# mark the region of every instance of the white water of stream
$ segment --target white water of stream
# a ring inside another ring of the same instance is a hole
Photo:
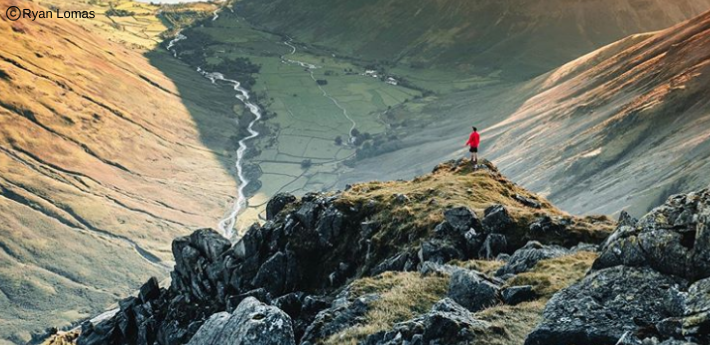
[[[262,119],[262,111],[251,99],[250,92],[243,87],[239,81],[226,78],[221,72],[208,72],[198,67],[197,72],[215,84],[222,82],[232,86],[233,90],[237,92],[236,96],[254,117],[250,122],[247,128],[249,135],[239,140],[237,154],[237,158],[235,164],[238,180],[238,187],[236,199],[233,204],[224,217],[219,221],[218,226],[219,231],[227,238],[231,240],[234,236],[234,228],[238,217],[241,212],[247,205],[247,198],[245,194],[246,187],[251,183],[244,173],[244,157],[248,149],[247,142],[258,137],[260,133],[254,129],[255,124]],[[172,52],[174,57],[179,57],[174,45],[180,41],[188,38],[179,32],[176,37],[168,43],[167,49]],[[213,20],[218,19],[218,13],[215,11]]]

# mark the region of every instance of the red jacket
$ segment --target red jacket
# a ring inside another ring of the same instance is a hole
[[[480,136],[478,132],[472,132],[467,143],[465,144],[467,145],[474,148],[478,148],[480,141]]]

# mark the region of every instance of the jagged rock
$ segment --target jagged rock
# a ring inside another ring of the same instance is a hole
[[[464,234],[465,245],[464,243],[467,253],[472,254],[477,254],[483,245],[487,236],[486,233],[477,231],[475,229],[471,229]],[[474,255],[470,255],[471,257]]]
[[[290,194],[284,193],[279,193],[270,199],[266,207],[266,220],[273,220],[279,212],[280,212],[288,205],[297,201],[296,197]]]
[[[342,296],[335,302],[331,308],[319,312],[312,323],[308,326],[302,339],[300,344],[315,344],[318,340],[322,340],[326,339],[330,336],[339,332],[344,329],[352,326],[364,321],[365,315],[370,308],[371,304],[379,299],[379,295],[373,294],[368,294],[349,301],[346,296]]]
[[[479,229],[481,228],[481,224],[479,220],[473,211],[467,207],[462,206],[462,207],[451,208],[444,211],[444,217],[447,223],[458,233],[462,234],[466,232],[472,228]]]
[[[236,345],[296,345],[290,317],[276,307],[266,305],[251,297],[241,302],[234,312],[230,314],[225,312],[214,314],[202,325],[188,344],[193,345],[221,345],[225,344]]]
[[[457,270],[452,274],[449,286],[448,297],[472,312],[476,312],[494,305],[498,303],[498,295],[500,287],[489,280],[482,273],[471,270]]]
[[[151,278],[140,288],[139,297],[130,297],[119,302],[119,309],[114,317],[103,321],[96,325],[88,321],[82,325],[82,333],[77,343],[82,345],[107,344],[117,343],[121,339],[132,344],[153,344],[157,337],[157,325],[156,318],[162,306],[161,297],[165,295],[166,290],[160,290],[156,278]]]
[[[263,303],[270,304],[272,301],[272,296],[270,292],[263,288],[258,288],[235,296],[231,296],[227,298],[226,309],[228,311],[232,311],[236,309],[241,302],[247,298],[254,298]]]
[[[598,253],[599,251],[599,246],[594,244],[582,243],[580,243],[575,246],[569,249],[570,254],[575,254],[581,252],[587,252]]]
[[[410,198],[405,194],[395,194],[394,197],[395,202],[399,204],[405,204],[410,202]]]
[[[647,268],[634,268],[618,266],[596,272],[586,277],[580,282],[555,294],[546,307],[543,314],[544,320],[527,338],[525,345],[564,345],[573,344],[580,345],[615,344],[628,332],[633,333],[642,332],[648,328],[654,328],[656,324],[667,318],[674,316],[673,311],[679,308],[674,305],[673,288],[684,289],[687,284],[683,279],[666,276]]]
[[[648,266],[665,274],[677,275],[688,279],[695,280],[710,277],[710,188],[701,192],[672,196],[665,205],[655,209],[635,223],[631,220],[625,218],[622,223],[603,245],[601,257],[594,265],[594,270],[617,265],[634,266]]]
[[[539,209],[541,208],[541,203],[537,201],[530,198],[525,197],[519,194],[514,194],[514,199],[518,201],[522,204],[529,207]]]
[[[478,252],[478,257],[482,259],[491,259],[504,252],[507,250],[508,244],[506,236],[502,234],[490,233],[486,238]]]
[[[449,265],[441,264],[429,261],[422,263],[419,272],[424,276],[436,275],[443,276],[451,276],[456,272],[464,269],[460,267]]]
[[[465,256],[461,250],[450,243],[442,240],[433,239],[428,241],[423,242],[418,252],[418,258],[420,262],[433,261],[431,262],[442,263],[448,262],[454,259],[464,259]]]
[[[297,265],[295,256],[291,253],[277,252],[264,263],[259,269],[251,284],[255,287],[262,287],[273,296],[280,296],[294,288],[298,279]]]
[[[336,243],[340,235],[344,225],[345,217],[341,212],[332,206],[325,210],[317,222],[316,229],[322,246],[333,246],[333,243]]]
[[[285,295],[273,300],[271,304],[276,307],[285,312],[293,318],[299,315],[301,311],[305,294],[302,292],[294,292]]]
[[[320,207],[315,201],[309,201],[302,204],[300,208],[296,211],[295,216],[305,227],[310,229],[314,228],[317,218]]]
[[[139,297],[143,304],[159,297],[160,293],[160,289],[158,281],[155,277],[151,277],[139,290]]]
[[[510,305],[516,305],[525,302],[533,300],[537,298],[537,296],[533,290],[533,287],[529,285],[525,285],[523,286],[514,286],[505,288],[501,292],[501,297],[504,303]]]
[[[619,227],[620,226],[624,226],[635,227],[639,220],[635,218],[625,211],[621,211],[618,222]]]
[[[378,275],[384,272],[391,271],[408,271],[414,268],[415,265],[410,254],[405,252],[406,253],[400,253],[396,255],[385,260],[373,269],[370,274],[374,276]]]
[[[217,281],[221,278],[217,276],[222,272],[220,259],[221,255],[230,249],[231,243],[213,230],[207,229],[201,229],[186,237],[178,238],[172,242],[172,251],[175,258],[175,270],[171,273],[172,279],[171,289],[191,294],[199,300],[213,299],[218,293]]]
[[[82,336],[77,341],[77,345],[97,345],[110,344],[117,330],[116,324],[111,320],[107,320],[95,326],[89,321],[84,322],[82,325]]]
[[[514,223],[508,212],[506,208],[502,205],[493,205],[485,210],[485,215],[482,221],[482,225],[488,233],[503,233]]]
[[[568,226],[572,223],[568,218],[557,217],[553,218],[549,216],[544,216],[537,219],[529,225],[530,233],[534,235],[542,237],[551,234],[549,233],[562,234],[567,231]]]
[[[213,262],[219,258],[221,254],[228,250],[231,246],[231,244],[228,240],[218,233],[211,229],[203,229],[193,232],[189,237],[189,245],[200,251],[200,253],[210,261]]]
[[[686,292],[675,291],[674,297],[672,305],[680,307],[674,314],[679,315],[664,320],[655,325],[661,335],[667,338],[684,339],[682,338],[692,339],[698,341],[710,342],[710,278],[706,278],[692,284]]]
[[[396,324],[391,331],[381,332],[368,336],[362,345],[396,345],[409,344],[413,345],[436,344],[462,345],[471,343],[475,338],[475,334],[489,326],[486,322],[477,320],[473,316],[473,314],[452,300],[447,298],[436,303],[432,308],[430,312],[408,321]]]
[[[569,254],[569,250],[565,248],[557,246],[546,246],[536,241],[529,242],[523,247],[514,252],[512,256],[508,259],[507,263],[496,272],[496,276],[504,276],[508,274],[517,274],[529,271],[541,260],[549,259]]]
[[[293,318],[292,332],[299,341],[310,334],[319,341],[331,334],[362,320],[367,303],[338,298],[333,302],[333,295],[344,288],[344,283],[353,279],[390,270],[413,270],[419,267],[427,274],[456,275],[466,269],[434,264],[475,258],[485,240],[489,239],[488,248],[482,255],[491,257],[522,243],[506,209],[499,205],[486,210],[486,227],[466,207],[447,210],[444,214],[446,231],[432,236],[429,228],[412,231],[391,231],[394,219],[383,218],[392,199],[344,198],[310,192],[299,200],[287,195],[281,195],[267,205],[268,222],[250,227],[240,241],[233,245],[213,231],[201,230],[192,235],[174,240],[173,248],[176,263],[170,289],[155,289],[155,282],[148,282],[137,298],[126,300],[120,313],[104,324],[88,327],[81,341],[90,344],[150,344],[166,345],[187,343],[212,315],[225,311],[234,312],[245,301],[252,297],[282,308]],[[407,330],[413,336],[407,340],[420,339],[463,341],[463,335],[454,332],[455,327],[468,328],[472,323],[470,313],[464,314],[454,308],[448,311],[432,310],[432,314],[410,325],[436,325],[428,330]],[[451,296],[475,310],[488,303],[475,300],[489,295],[503,282],[481,276],[482,282],[452,288]],[[406,202],[426,204],[425,196],[414,192]],[[507,236],[508,246],[500,245],[503,233]],[[322,296],[307,296],[299,291],[322,294]],[[420,244],[420,248],[411,248],[414,243]],[[361,193],[359,186],[353,193]]]

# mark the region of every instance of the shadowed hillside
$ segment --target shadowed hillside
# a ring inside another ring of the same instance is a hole
[[[0,25],[0,311],[0,344],[27,342],[33,333],[41,333],[49,326],[61,326],[94,315],[133,290],[149,276],[166,277],[171,240],[195,227],[214,226],[228,205],[236,189],[235,180],[226,171],[232,160],[223,154],[235,129],[230,115],[233,99],[183,65],[173,67],[202,92],[201,96],[181,94],[164,74],[150,65],[142,53],[94,35],[71,20],[54,19],[6,21],[3,10],[10,5],[40,9],[31,2],[2,0],[3,16]],[[224,102],[206,104],[205,94]],[[196,122],[205,126],[200,132]]]
[[[655,0],[649,1],[619,0],[560,0],[550,1],[528,0],[445,0],[439,1],[417,0],[339,0],[248,0],[236,2],[236,8],[252,22],[270,30],[289,35],[297,40],[323,46],[349,56],[405,65],[416,68],[447,67],[483,75],[499,70],[508,78],[519,79],[538,75],[580,56],[599,47],[631,34],[662,29],[702,13],[710,8],[710,0]]]

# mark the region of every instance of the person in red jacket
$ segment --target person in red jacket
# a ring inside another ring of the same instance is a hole
[[[470,135],[468,140],[465,146],[469,147],[469,152],[471,152],[471,160],[474,165],[477,165],[478,159],[478,149],[480,142],[480,136],[478,132],[476,127],[472,127],[473,131]]]

